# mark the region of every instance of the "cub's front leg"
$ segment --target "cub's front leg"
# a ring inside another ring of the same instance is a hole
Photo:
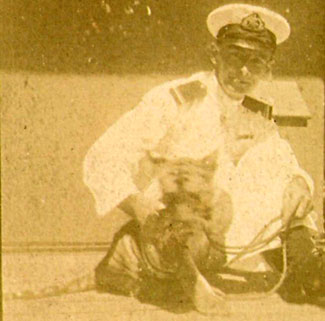
[[[213,289],[205,278],[200,272],[193,258],[193,256],[189,247],[179,244],[177,249],[178,267],[177,276],[183,288],[185,293],[191,300],[197,311],[204,314],[229,315],[229,310],[223,298],[224,294],[220,291]]]

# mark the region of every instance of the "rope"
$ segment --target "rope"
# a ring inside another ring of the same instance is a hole
[[[287,271],[287,242],[286,238],[283,242],[282,252],[283,262],[283,270],[277,283],[268,291],[262,294],[225,294],[225,299],[228,300],[232,301],[237,300],[256,300],[266,298],[272,295],[278,291],[278,290],[282,285],[286,277]]]
[[[282,227],[267,238],[259,242],[258,241],[260,237],[264,234],[271,225],[282,218],[283,217],[279,216],[270,221],[255,237],[248,245],[242,246],[225,246],[219,243],[214,241],[209,238],[209,239],[214,247],[220,251],[226,254],[237,254],[241,256],[242,256],[249,253],[254,252],[263,247],[267,244],[269,243],[281,233]],[[237,252],[240,251],[239,253]]]
[[[287,273],[288,266],[287,257],[287,243],[289,231],[291,223],[295,216],[296,215],[292,215],[291,217],[285,225],[284,228],[285,233],[283,241],[282,249],[283,269],[281,273],[280,277],[277,283],[268,291],[262,294],[225,294],[224,297],[227,300],[250,300],[267,298],[277,292],[282,285],[286,277]],[[273,221],[279,219],[279,217],[277,217],[268,224],[253,240],[244,250],[235,257],[232,261],[228,262],[226,266],[238,259],[238,255],[241,257],[247,253],[249,253],[248,248],[255,240],[258,240],[259,236],[263,234]],[[272,234],[272,239],[278,236],[283,232],[283,227],[276,232]],[[219,295],[220,290],[218,289],[217,295]],[[267,238],[271,240],[271,237]]]

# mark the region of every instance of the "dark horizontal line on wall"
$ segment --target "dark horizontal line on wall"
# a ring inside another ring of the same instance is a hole
[[[107,251],[111,243],[105,242],[96,242],[92,243],[88,242],[89,243],[83,242],[58,242],[52,243],[46,242],[42,243],[34,242],[24,242],[20,243],[2,243],[2,253],[33,253],[42,252],[46,253],[53,252],[51,253],[60,252],[100,252]]]

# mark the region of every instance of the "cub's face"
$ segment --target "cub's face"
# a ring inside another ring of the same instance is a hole
[[[163,196],[162,200],[167,207],[183,215],[206,212],[211,205],[213,198],[214,189],[213,186],[213,180],[216,167],[216,155],[214,154],[206,158],[199,160],[195,160],[187,158],[183,158],[175,160],[157,159],[154,160],[156,168],[156,176],[159,180]]]
[[[198,194],[209,189],[210,189],[214,173],[214,169],[202,161],[198,161],[187,159],[181,159],[174,161],[166,161],[159,165],[158,174],[159,180],[163,193],[175,193],[179,192],[184,191],[191,193],[196,193]]]

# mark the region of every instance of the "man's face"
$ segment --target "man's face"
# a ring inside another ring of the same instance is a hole
[[[251,44],[239,43],[225,44],[218,47],[217,66],[216,74],[219,82],[222,88],[229,97],[236,99],[241,99],[245,95],[250,93],[255,88],[259,81],[269,74],[270,74],[272,58],[272,53],[268,50],[260,48]]]

